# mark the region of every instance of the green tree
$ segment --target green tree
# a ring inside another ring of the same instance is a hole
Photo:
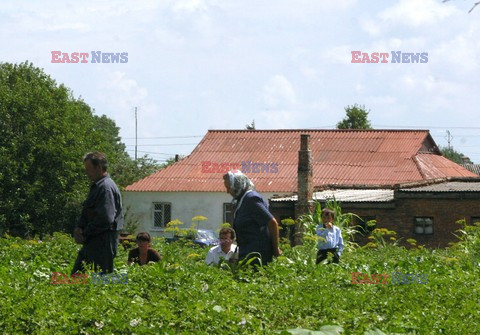
[[[443,156],[458,164],[473,164],[473,163],[468,157],[461,153],[453,149],[453,147],[449,147],[445,146],[446,147],[440,147],[440,150]]]
[[[353,106],[349,106],[345,107],[346,117],[336,125],[337,129],[372,129],[370,122],[368,118],[369,111],[365,110],[365,106],[354,104]]]
[[[71,229],[78,216],[82,202],[88,190],[89,182],[84,173],[82,160],[84,153],[95,150],[103,151],[111,162],[128,162],[128,157],[118,135],[118,129],[113,121],[104,116],[94,116],[92,110],[83,100],[74,98],[71,91],[63,85],[59,85],[39,68],[35,68],[31,63],[26,62],[19,64],[0,63],[0,234],[7,232],[13,235],[26,236],[37,234],[43,235],[54,231]],[[111,171],[122,170],[112,163]]]
[[[122,190],[127,186],[163,168],[163,166],[158,164],[155,160],[146,156],[137,159],[137,161],[132,159],[127,155],[125,155],[120,157],[112,163],[110,174],[121,190]]]

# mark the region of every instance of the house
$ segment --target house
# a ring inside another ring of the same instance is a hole
[[[328,201],[336,201],[341,204],[342,213],[355,213],[360,219],[354,217],[354,222],[362,226],[366,230],[372,230],[376,227],[380,227],[395,231],[404,241],[411,238],[416,240],[418,244],[430,247],[444,247],[456,240],[453,233],[462,227],[455,222],[463,220],[469,225],[480,221],[480,178],[445,178],[444,179],[395,185],[391,188],[343,188],[339,187],[332,189],[328,188],[314,192],[313,198],[323,205]],[[275,213],[279,219],[295,217],[296,194],[291,196],[273,197],[270,201],[270,210]],[[356,241],[360,243],[368,242],[366,238],[357,235]],[[376,220],[376,226],[368,227],[365,223],[371,220]]]
[[[468,170],[478,175],[480,175],[480,164],[461,164],[461,166],[462,166]]]
[[[316,188],[337,186],[355,188],[387,189],[402,183],[412,183],[444,178],[461,177],[475,177],[474,173],[443,157],[428,130],[210,130],[190,155],[182,160],[127,187],[124,196],[124,204],[140,222],[139,230],[149,231],[154,235],[160,236],[169,220],[179,219],[189,226],[194,215],[202,215],[208,218],[199,228],[217,229],[221,223],[232,221],[231,196],[225,192],[222,175],[230,169],[238,168],[245,172],[255,184],[257,190],[267,199],[284,195],[289,196],[297,192],[298,184],[297,176],[301,135],[308,135],[312,158],[312,184]],[[272,212],[279,220],[281,215],[272,208]]]

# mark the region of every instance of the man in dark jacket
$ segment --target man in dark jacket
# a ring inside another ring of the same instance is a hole
[[[83,244],[79,252],[71,274],[84,271],[83,261],[88,264],[93,263],[95,270],[99,269],[104,273],[109,273],[113,272],[113,261],[117,253],[118,237],[118,233],[123,227],[123,218],[121,196],[119,189],[107,173],[107,160],[104,154],[100,152],[90,152],[83,158],[86,174],[92,182],[88,196],[83,204],[83,208],[81,216],[75,228],[74,232],[75,242]]]

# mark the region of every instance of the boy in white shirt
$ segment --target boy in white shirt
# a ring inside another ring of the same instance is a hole
[[[221,228],[219,235],[220,244],[216,246],[211,248],[208,253],[205,261],[207,265],[214,264],[218,264],[221,257],[228,261],[234,254],[237,246],[233,243],[235,239],[235,231],[231,228]]]
[[[327,258],[329,252],[333,254],[333,263],[339,263],[339,259],[344,249],[344,245],[342,236],[341,231],[339,227],[332,225],[335,218],[335,212],[330,209],[324,208],[322,211],[322,219],[323,225],[317,226],[316,230],[317,234],[320,238],[318,244],[318,249],[317,255],[316,264],[318,264]]]

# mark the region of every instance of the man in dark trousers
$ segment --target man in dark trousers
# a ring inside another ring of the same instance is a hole
[[[83,161],[85,168],[86,174],[92,182],[88,196],[83,204],[83,208],[81,216],[74,230],[74,237],[76,242],[83,245],[79,252],[71,273],[84,272],[83,262],[94,265],[95,271],[101,270],[102,274],[113,272],[113,261],[117,253],[118,237],[118,233],[123,227],[123,218],[121,196],[119,189],[107,173],[107,160],[104,154],[100,152],[93,152],[86,154]]]

